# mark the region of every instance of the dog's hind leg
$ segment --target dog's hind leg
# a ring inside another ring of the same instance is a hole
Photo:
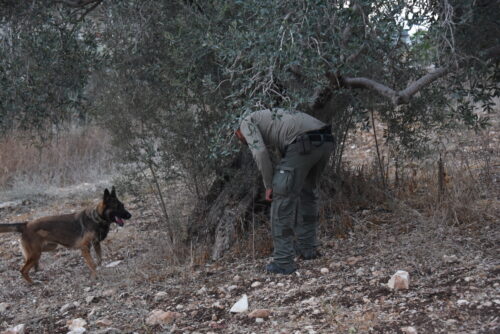
[[[21,273],[23,277],[28,283],[33,284],[33,282],[29,276],[29,272],[34,266],[38,266],[38,262],[40,258],[41,254],[41,249],[38,247],[30,247],[29,242],[25,240],[21,240],[21,245],[23,250],[23,254],[25,257],[25,263],[21,269]]]

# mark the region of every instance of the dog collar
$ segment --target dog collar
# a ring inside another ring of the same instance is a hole
[[[108,223],[106,222],[108,221],[101,217],[97,211],[97,209],[92,209],[90,213],[91,218],[97,223],[99,224]]]

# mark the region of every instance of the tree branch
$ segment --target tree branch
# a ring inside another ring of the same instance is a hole
[[[90,4],[95,3],[99,3],[103,0],[60,0],[58,1],[65,4],[68,6],[76,8],[81,8],[85,7]]]
[[[372,79],[363,77],[344,77],[338,73],[328,72],[325,75],[329,81],[330,84],[328,88],[323,89],[323,95],[317,96],[324,98],[319,105],[325,105],[324,94],[328,89],[333,90],[341,88],[355,88],[368,89],[390,99],[394,105],[408,104],[412,96],[413,96],[424,87],[429,85],[440,78],[448,74],[453,69],[450,67],[440,67],[426,74],[420,78],[408,84],[404,90],[397,91],[387,86]],[[500,55],[500,45],[484,50],[482,60],[497,59]],[[316,100],[313,106],[318,105]]]
[[[448,68],[439,68],[425,75],[419,79],[409,84],[405,90],[397,91],[387,86],[372,79],[363,77],[357,77],[353,78],[349,77],[344,77],[339,74],[335,74],[331,72],[325,74],[330,83],[330,87],[333,89],[344,88],[355,88],[368,89],[376,92],[381,95],[390,99],[394,105],[407,104],[412,96],[416,94],[419,90],[433,82],[448,73]]]

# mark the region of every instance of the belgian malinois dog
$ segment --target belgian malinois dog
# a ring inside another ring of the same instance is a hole
[[[21,232],[20,242],[25,261],[20,271],[25,280],[29,283],[33,283],[28,273],[34,266],[37,271],[41,252],[54,250],[59,245],[74,249],[80,249],[85,262],[90,269],[92,278],[96,279],[96,265],[91,257],[90,250],[93,245],[100,266],[102,259],[102,254],[100,244],[107,236],[112,222],[122,227],[125,219],[131,219],[131,214],[126,210],[123,204],[116,196],[115,188],[113,187],[111,193],[106,188],[102,199],[95,208],[89,208],[77,213],[44,217],[28,222],[5,224],[0,224],[0,233],[7,232]]]

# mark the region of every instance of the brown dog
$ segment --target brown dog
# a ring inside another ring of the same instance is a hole
[[[130,219],[131,215],[124,207],[123,203],[116,197],[115,188],[113,187],[111,193],[105,188],[103,199],[95,208],[89,208],[78,213],[44,217],[28,222],[8,224],[0,224],[0,233],[7,232],[21,232],[21,246],[25,260],[25,263],[21,269],[22,275],[29,283],[33,283],[28,273],[34,267],[38,270],[38,262],[42,252],[54,250],[59,244],[69,248],[80,249],[86,263],[90,269],[92,278],[96,278],[96,265],[91,256],[90,252],[92,245],[97,255],[98,264],[101,264],[102,256],[100,242],[105,239],[109,231],[111,223],[116,222],[120,227],[124,224],[123,220]]]

